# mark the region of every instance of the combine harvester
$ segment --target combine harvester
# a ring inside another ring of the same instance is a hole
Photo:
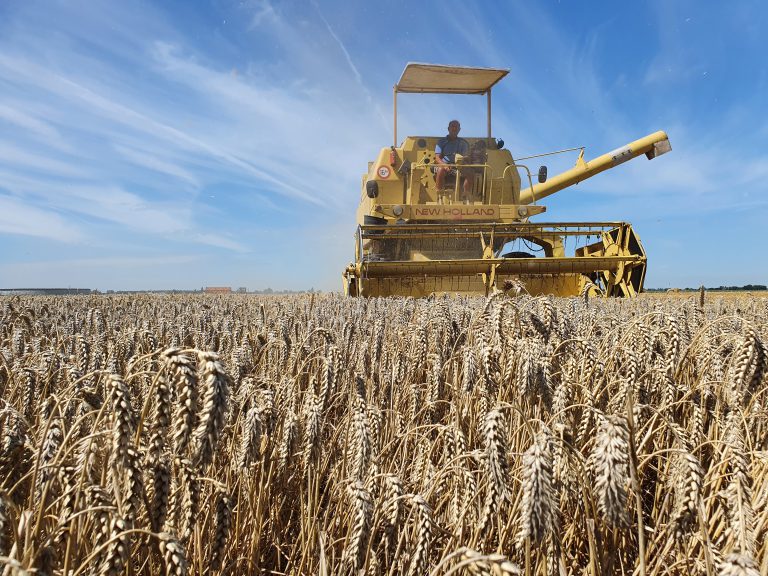
[[[589,293],[632,298],[642,290],[646,267],[646,255],[639,238],[628,222],[531,223],[528,219],[547,210],[537,201],[643,154],[651,159],[672,150],[666,134],[661,130],[587,162],[582,147],[575,167],[547,180],[546,166],[540,168],[534,185],[529,166],[516,162],[502,141],[494,139],[491,128],[491,88],[507,75],[508,70],[409,63],[394,88],[394,146],[382,149],[363,177],[355,240],[355,260],[343,272],[345,294],[356,296],[422,296],[445,293],[487,295],[495,290],[522,284],[528,293],[567,296]],[[467,138],[470,154],[456,155],[455,164],[448,165],[455,173],[444,182],[447,188],[437,189],[435,149],[439,136],[408,136],[398,147],[397,140],[397,93],[487,94],[487,136]],[[469,175],[473,190],[466,196],[462,182]]]

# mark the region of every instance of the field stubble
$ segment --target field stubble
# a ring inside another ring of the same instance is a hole
[[[691,574],[768,575],[768,348],[768,301],[754,298],[641,298],[634,301],[508,297],[499,293],[487,299],[346,299],[333,295],[279,297],[219,296],[12,297],[0,300],[0,561],[6,574],[388,574]]]

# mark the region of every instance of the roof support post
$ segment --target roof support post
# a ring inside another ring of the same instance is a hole
[[[393,104],[394,112],[394,141],[393,146],[397,148],[397,84],[393,88],[393,94],[394,106]]]
[[[492,136],[491,121],[491,89],[489,88],[487,92],[487,136],[490,142]]]

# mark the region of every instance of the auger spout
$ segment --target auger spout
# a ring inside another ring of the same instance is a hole
[[[569,170],[552,177],[542,184],[536,184],[520,191],[519,204],[531,204],[564,189],[643,154],[652,159],[671,150],[671,146],[665,131],[658,131],[589,161],[584,161],[582,151],[575,166]]]

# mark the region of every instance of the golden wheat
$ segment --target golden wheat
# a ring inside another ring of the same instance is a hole
[[[632,301],[574,298],[531,297],[511,288],[487,298],[348,299],[335,295],[269,297],[184,295],[152,296],[3,297],[0,301],[0,560],[4,573],[85,574],[541,574],[768,574],[768,303],[751,297],[638,298]]]

